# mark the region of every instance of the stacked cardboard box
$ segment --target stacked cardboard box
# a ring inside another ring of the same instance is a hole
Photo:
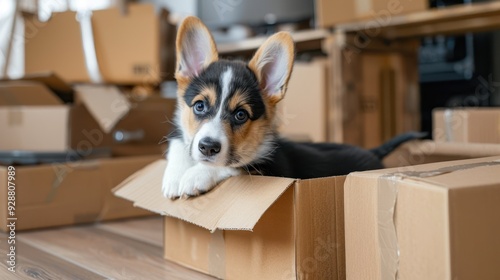
[[[500,220],[498,216],[500,209],[500,157],[496,157],[447,162],[366,172],[352,173],[347,177],[345,184],[345,217],[346,263],[347,279],[500,279],[500,269],[498,262],[500,255]]]
[[[165,159],[155,162],[128,178],[114,190],[115,195],[133,201],[136,206],[164,215],[164,257],[171,261],[220,278],[231,279],[346,279],[346,253],[347,259],[348,279],[376,279],[380,273],[377,269],[381,254],[378,249],[375,205],[378,179],[383,174],[399,171],[415,170],[420,171],[469,163],[444,162],[438,165],[429,165],[402,167],[377,171],[355,173],[348,176],[349,182],[345,184],[345,176],[303,180],[276,177],[246,176],[230,178],[207,194],[187,200],[169,200],[161,195],[161,180],[166,164]],[[411,228],[402,230],[409,245],[416,234],[428,230],[427,239],[438,238],[443,244],[419,243],[423,248],[410,247],[419,254],[414,279],[456,279],[440,277],[426,278],[433,269],[444,271],[449,268],[446,257],[457,251],[447,251],[447,236],[449,232],[446,209],[456,204],[448,204],[457,192],[452,182],[460,182],[465,188],[459,200],[461,207],[466,204],[467,194],[481,191],[475,199],[485,198],[486,206],[477,211],[469,207],[463,208],[452,217],[454,223],[461,222],[461,216],[471,211],[460,226],[464,231],[465,239],[455,239],[454,250],[459,250],[457,246],[465,246],[476,258],[479,252],[467,243],[473,241],[465,227],[477,225],[482,238],[480,249],[490,241],[497,252],[488,251],[489,257],[499,257],[500,245],[494,237],[499,235],[500,223],[492,218],[500,205],[500,184],[489,190],[485,180],[484,187],[474,188],[475,176],[488,177],[489,172],[499,172],[497,164],[490,159],[472,161],[482,168],[495,165],[494,170],[478,169],[454,181],[428,181],[419,189],[412,189],[411,195],[398,199],[397,208],[403,208],[409,202],[404,218],[411,217],[413,212],[423,219],[415,220]],[[460,148],[454,144],[417,141],[403,146],[393,154],[394,158],[390,163],[399,166],[447,160],[454,158],[471,158],[488,155],[500,155],[500,145],[483,148],[465,143]],[[473,260],[473,264],[483,268],[482,275],[498,275],[500,271],[497,267],[488,267],[494,259],[489,259],[484,266]],[[425,200],[425,193],[431,189],[436,190],[438,198]],[[469,223],[485,214],[489,215],[483,220],[479,220],[475,225]],[[469,275],[460,271],[445,275]],[[431,263],[436,254],[440,254],[435,264]],[[446,167],[438,172],[447,173]],[[438,214],[432,220],[433,211]],[[436,178],[442,175],[431,173]],[[434,221],[433,228],[427,226]],[[402,185],[406,179],[397,182]],[[461,263],[469,258],[462,258]],[[424,198],[420,199],[419,192]]]
[[[328,60],[324,59],[316,59],[310,62],[296,62],[288,86],[286,97],[279,104],[280,108],[279,117],[281,124],[281,131],[284,135],[293,139],[308,139],[317,142],[324,142],[328,140],[328,133],[327,112],[329,83],[328,76]]]
[[[25,73],[30,74],[51,71],[56,73],[68,82],[105,82],[115,84],[157,84],[163,80],[173,78],[175,58],[174,41],[176,28],[168,22],[168,12],[164,11],[157,13],[153,5],[147,4],[130,4],[125,11],[115,8],[92,11],[92,13],[77,13],[72,11],[53,13],[50,19],[46,22],[40,23],[36,16],[25,16]]]
[[[496,108],[438,108],[433,111],[433,140],[440,142],[477,143],[500,143],[500,109]]]
[[[175,104],[174,100],[153,96],[143,97],[131,95],[127,95],[115,86],[97,86],[91,85],[75,87],[74,98],[74,104],[65,104],[53,89],[52,84],[33,81],[30,77],[14,81],[5,81],[0,83],[0,128],[2,132],[0,144],[0,150],[18,150],[38,152],[63,152],[71,150],[84,154],[94,149],[107,148],[111,153],[115,152],[121,155],[133,154],[140,150],[162,154],[162,149],[158,144],[168,133],[172,128],[170,120],[173,115]],[[61,80],[52,75],[47,75],[47,80]],[[122,139],[127,135],[136,135],[127,139]]]

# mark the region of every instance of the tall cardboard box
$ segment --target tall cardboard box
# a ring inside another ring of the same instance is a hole
[[[159,158],[159,156],[140,156],[111,159],[90,160],[73,162],[46,164],[31,166],[14,166],[14,178],[11,182],[15,183],[15,208],[14,215],[9,215],[7,207],[7,190],[12,190],[12,185],[8,186],[8,166],[0,166],[0,199],[1,203],[0,216],[2,220],[0,231],[7,231],[8,218],[16,218],[16,230],[24,230],[96,222],[116,219],[151,215],[151,212],[136,208],[129,202],[113,195],[111,189],[130,175]]]
[[[280,131],[285,135],[294,138],[300,137],[310,139],[316,142],[323,142],[327,141],[328,133],[327,103],[328,89],[328,61],[325,59],[317,59],[310,62],[295,62],[294,69],[288,85],[286,96],[280,103],[279,118],[281,122]]]
[[[345,279],[344,260],[343,202],[343,176],[309,180],[298,180],[286,178],[255,176],[242,176],[230,178],[208,193],[196,198],[172,200],[165,198],[161,193],[161,182],[166,163],[164,159],[151,164],[130,177],[114,190],[115,195],[133,201],[136,206],[164,215],[164,257],[171,261],[202,272],[224,279]]]
[[[500,195],[500,156],[487,158],[436,163],[407,167],[364,172],[355,172],[347,176],[344,189],[345,219],[346,263],[347,279],[425,279],[429,280],[458,279],[500,279],[500,267],[498,263],[500,256]]]
[[[429,1],[423,0],[356,0],[352,1],[330,0],[316,0],[316,18],[318,27],[331,27],[339,23],[344,23],[359,20],[364,20],[373,19],[373,25],[381,27],[389,19],[395,16],[422,11],[428,9]]]
[[[118,8],[92,11],[91,18],[91,27],[94,45],[89,45],[96,57],[98,66],[103,82],[115,84],[156,84],[166,78],[171,78],[173,71],[175,27],[168,24],[168,12],[156,13],[154,6],[149,4],[130,4],[124,13]],[[63,12],[53,13],[48,22],[40,23],[36,19],[26,15],[25,22],[25,73],[29,74],[50,71],[55,72],[67,82],[91,82],[86,63],[87,55],[84,50],[79,17],[75,11]],[[86,45],[93,42],[85,35]]]
[[[451,109],[440,108],[433,110],[433,139],[438,142],[480,143],[500,143],[500,108],[455,108]]]

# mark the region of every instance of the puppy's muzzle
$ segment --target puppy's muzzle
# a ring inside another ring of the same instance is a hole
[[[199,151],[205,156],[209,157],[213,156],[217,154],[221,151],[221,143],[211,138],[207,137],[200,139],[198,146]]]

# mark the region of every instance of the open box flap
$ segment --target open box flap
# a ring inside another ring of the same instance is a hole
[[[213,232],[217,229],[226,230],[252,230],[260,218],[266,211],[296,180],[287,178],[256,176],[240,176],[227,179],[213,190],[206,194],[194,198],[171,200],[163,196],[161,190],[162,177],[166,166],[166,160],[158,160],[132,175],[113,190],[115,195],[134,202],[136,206],[158,213],[171,216],[197,225]]]
[[[444,142],[437,142],[429,140],[423,141],[413,141],[406,144],[411,154],[416,156],[423,155],[440,155],[459,156],[475,158],[482,157],[488,157],[498,155],[500,155],[500,144],[478,143],[466,143]]]
[[[79,85],[74,87],[76,88],[78,99],[83,103],[105,133],[110,133],[116,124],[128,113],[131,108],[131,104],[118,88],[114,86],[92,85]]]
[[[57,96],[44,85],[42,83],[29,81],[7,81],[0,83],[0,106],[45,106],[62,105],[63,103]]]
[[[385,176],[394,175],[394,180],[412,180],[419,183],[446,189],[453,189],[465,187],[476,186],[494,185],[500,182],[500,156],[473,159],[442,162],[403,167],[385,169],[361,172],[353,172],[347,177],[363,177],[378,178]]]

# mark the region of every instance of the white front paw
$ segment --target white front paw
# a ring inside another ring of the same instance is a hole
[[[168,172],[168,168],[164,175],[162,185],[162,192],[165,197],[172,199],[178,198],[179,196],[179,190],[181,175],[183,174],[175,174],[172,172]]]
[[[179,188],[178,197],[184,197],[197,196],[201,194],[205,193],[215,187],[219,180],[217,172],[213,169],[200,164],[198,164],[188,169],[184,174],[181,179]]]

